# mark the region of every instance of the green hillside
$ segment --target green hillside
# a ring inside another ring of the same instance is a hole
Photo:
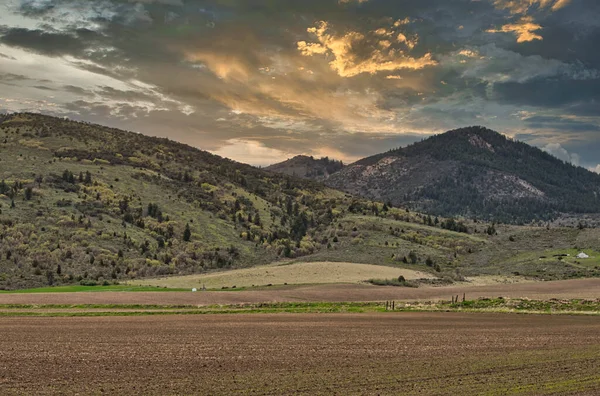
[[[547,278],[597,275],[595,266],[563,260],[551,270],[537,272],[537,257],[522,257],[523,252],[502,247],[524,244],[529,251],[540,252],[588,248],[590,253],[600,250],[593,230],[497,227],[499,234],[489,233],[490,224],[430,217],[385,204],[356,198],[314,182],[277,174],[234,162],[176,142],[90,124],[33,114],[12,114],[0,118],[0,288],[9,289],[76,284],[83,285],[104,284],[149,277],[192,274],[252,266],[280,260],[357,262],[393,266],[427,271],[440,277],[459,279],[465,274],[494,273],[494,268],[501,268],[501,273]],[[515,233],[521,242],[509,242],[504,232]],[[505,253],[491,258],[487,254],[494,249]]]
[[[175,142],[88,124],[32,114],[16,114],[2,118],[0,126],[0,213],[1,235],[0,284],[10,288],[55,283],[114,280],[124,278],[187,273],[267,262],[282,256],[301,254],[297,242],[302,240],[312,222],[329,222],[327,200],[343,199],[344,195],[314,183],[266,173],[247,165],[239,164]]]

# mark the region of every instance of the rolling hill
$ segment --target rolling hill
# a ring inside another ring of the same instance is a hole
[[[35,114],[21,113],[0,116],[0,289],[15,289],[40,286],[78,284],[87,285],[106,284],[152,277],[179,276],[250,267],[266,263],[339,262],[373,264],[427,272],[439,278],[457,280],[466,275],[515,273],[540,279],[557,279],[600,275],[599,264],[600,239],[595,229],[520,227],[429,216],[397,206],[355,197],[316,182],[262,170],[213,155],[207,152],[172,141],[90,124]],[[582,263],[568,255],[575,249],[587,249],[591,259]],[[349,169],[372,166],[357,164]]]
[[[310,181],[275,175],[171,141],[89,124],[34,114],[10,114],[0,120],[0,284],[10,288],[48,283],[98,281],[176,273],[181,274],[269,262],[281,256],[291,257],[304,254],[314,248],[311,242],[300,243],[313,223],[326,224],[332,220],[325,201],[345,198],[343,194]]]

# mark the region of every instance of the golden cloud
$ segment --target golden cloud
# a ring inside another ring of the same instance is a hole
[[[568,5],[572,0],[494,0],[494,4],[497,8],[501,9],[505,9],[509,10],[513,14],[526,14],[532,8],[536,7],[539,9],[549,9],[552,11],[556,11]]]
[[[570,0],[494,0],[494,5],[499,9],[505,9],[514,15],[522,15],[521,19],[516,23],[507,24],[498,29],[491,29],[487,31],[491,33],[506,32],[511,32],[516,35],[518,43],[529,42],[535,40],[543,40],[543,37],[535,32],[543,29],[540,25],[534,22],[532,17],[527,14],[535,10],[549,10],[553,12],[565,7],[572,1]]]
[[[321,120],[331,124],[333,128],[337,127],[350,132],[388,131],[394,129],[390,122],[395,116],[395,112],[379,107],[382,97],[380,92],[360,86],[353,89],[339,81],[332,81],[330,75],[323,81],[323,70],[329,70],[328,65],[322,65],[320,69],[306,63],[312,61],[299,54],[278,54],[261,60],[268,66],[256,66],[232,55],[203,52],[185,53],[186,61],[199,63],[216,78],[209,78],[209,74],[203,73],[195,83],[201,89],[203,94],[232,110],[234,114],[240,115],[242,121],[245,114],[258,117],[258,122],[264,126],[282,129],[302,130],[306,128],[314,131],[315,126],[306,124],[306,120]],[[410,86],[418,83],[409,79],[404,85]],[[252,128],[256,125],[248,124],[247,128]],[[195,82],[189,81],[190,87]]]
[[[418,37],[408,38],[404,33],[391,31],[387,29],[377,29],[368,36],[358,32],[351,31],[341,35],[337,35],[331,32],[330,25],[326,22],[322,21],[315,27],[308,28],[307,31],[315,37],[317,42],[309,43],[300,40],[297,44],[298,50],[305,56],[326,55],[334,59],[329,62],[329,67],[342,77],[352,77],[364,73],[375,74],[379,72],[391,72],[404,69],[417,70],[438,64],[432,57],[429,52],[418,59],[407,54],[411,50],[417,45]],[[396,34],[398,44],[403,44],[404,48],[393,48],[389,40],[380,38]]]
[[[535,40],[543,40],[543,37],[535,32],[540,30],[543,28],[538,24],[534,23],[532,17],[522,17],[517,23],[511,24],[507,24],[503,26],[499,29],[490,29],[486,32],[493,33],[497,33],[502,32],[509,33],[513,33],[516,35],[518,43],[527,42]]]

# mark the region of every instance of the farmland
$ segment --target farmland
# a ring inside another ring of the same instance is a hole
[[[196,288],[205,287],[211,289],[229,288],[234,286],[241,287],[263,286],[269,284],[275,285],[351,283],[356,283],[371,278],[396,278],[401,275],[407,279],[434,278],[431,274],[414,270],[375,265],[331,262],[318,262],[314,263],[301,263],[282,265],[259,266],[247,269],[233,270],[202,275],[194,275],[130,282],[134,284],[147,285],[163,287]]]
[[[593,317],[443,313],[373,313],[369,314],[238,315],[72,318],[4,318],[0,323],[3,336],[0,341],[2,380],[0,387],[3,394],[102,394],[292,394],[488,394],[596,394],[600,389],[600,374],[596,371],[600,361],[600,321]]]
[[[152,286],[119,285],[89,287],[65,286],[0,294],[0,393],[4,395],[37,394],[264,394],[424,394],[498,395],[513,394],[538,395],[595,395],[600,391],[600,374],[596,371],[600,361],[600,278],[542,282],[520,282],[506,278],[505,283],[463,282],[437,287],[381,287],[360,283],[278,285],[195,292]],[[395,311],[387,310],[385,301],[395,301]],[[453,304],[450,299],[460,295],[461,301]],[[382,270],[396,271],[400,269],[381,266]],[[271,267],[259,267],[250,270],[259,272]]]
[[[234,291],[210,291],[193,293],[189,291],[155,292],[142,291],[136,292],[115,291],[109,292],[55,293],[10,293],[0,294],[0,304],[109,304],[192,305],[196,306],[285,302],[355,302],[397,300],[420,301],[450,300],[451,296],[465,294],[469,300],[484,297],[526,298],[541,300],[547,300],[555,298],[566,299],[595,299],[600,297],[600,279],[577,279],[578,280],[483,285],[479,286],[466,284],[441,287],[423,287],[415,288],[393,287],[380,287],[362,284],[305,285],[259,288]]]

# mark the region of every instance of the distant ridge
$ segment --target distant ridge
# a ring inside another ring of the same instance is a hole
[[[453,130],[410,145],[366,158],[343,168],[324,179],[326,185],[367,198],[381,200],[397,205],[406,205],[414,209],[442,216],[465,216],[514,223],[553,219],[562,214],[600,213],[600,176],[586,169],[566,163],[539,149],[522,142],[515,141],[495,131],[478,126]]]
[[[280,163],[272,165],[266,168],[266,170],[307,179],[311,179],[321,181],[326,179],[332,174],[339,171],[344,168],[344,164],[340,161],[334,160],[327,157],[316,159],[314,157],[310,156],[299,155]]]

